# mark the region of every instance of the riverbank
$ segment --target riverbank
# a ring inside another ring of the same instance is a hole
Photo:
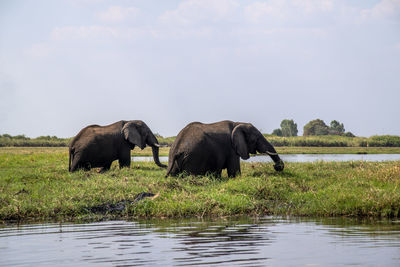
[[[277,152],[280,154],[400,154],[400,147],[275,147]],[[33,153],[37,154],[48,153],[59,153],[68,156],[68,147],[0,147],[0,153],[19,154],[26,154]],[[141,151],[139,147],[131,151],[131,156],[152,156],[152,151],[151,147],[147,147]],[[169,151],[170,147],[160,147],[159,152],[159,156],[168,156]]]
[[[272,214],[277,215],[400,217],[400,161],[386,162],[335,162],[287,163],[284,171],[279,173],[274,171],[271,163],[242,163],[242,175],[229,180],[224,172],[221,178],[207,177],[191,177],[165,178],[165,169],[158,168],[153,162],[132,162],[131,168],[119,169],[116,161],[109,172],[100,175],[96,171],[68,173],[68,150],[64,148],[1,148],[0,153],[0,221],[59,220],[104,219],[126,217],[193,217]],[[155,195],[135,201],[138,195],[144,191]]]

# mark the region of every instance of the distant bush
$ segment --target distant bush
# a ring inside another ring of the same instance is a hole
[[[311,136],[328,135],[329,133],[329,128],[322,119],[315,119],[306,124],[303,128],[303,136]]]
[[[282,120],[282,121],[280,125],[282,127],[274,130],[273,129],[272,135],[288,137],[295,136],[297,136],[298,131],[297,129],[297,125],[293,120],[286,119]]]
[[[283,136],[282,131],[279,127],[278,129],[274,129],[272,133],[272,135],[279,136]]]
[[[343,124],[336,120],[331,121],[330,126],[330,127],[326,125],[324,121],[320,119],[316,119],[309,122],[304,126],[303,131],[303,136],[311,136],[332,135],[337,135],[351,137],[356,137],[350,132],[345,133],[345,129]]]
[[[289,137],[293,136],[297,136],[298,131],[297,126],[297,124],[292,120],[284,119],[286,120],[282,120],[281,125],[280,123],[282,134],[282,136]]]
[[[356,145],[351,138],[339,136],[308,136],[286,137],[268,136],[267,139],[270,142],[275,146],[300,146],[323,147],[339,147],[356,146]]]
[[[355,137],[355,135],[353,133],[349,132],[345,132],[343,135],[346,137]]]
[[[157,139],[160,145],[169,146],[173,145],[172,144],[175,140],[176,136],[168,137],[166,137],[158,136]]]
[[[391,136],[387,135],[381,136],[373,136],[368,138],[362,137],[354,137],[353,135],[347,136],[330,135],[320,136],[308,136],[286,137],[282,137],[271,135],[265,135],[267,139],[272,145],[277,146],[288,146],[323,147],[365,147],[369,146],[374,147],[400,147],[400,136]]]
[[[373,136],[367,139],[367,146],[378,147],[399,147],[400,145],[400,136],[383,135],[381,136]]]
[[[0,135],[0,147],[10,146],[23,147],[63,147],[68,146],[69,142],[70,142],[71,138],[59,138],[55,136],[42,136],[35,138],[30,138],[23,135],[12,136],[8,134],[2,134],[4,135]]]

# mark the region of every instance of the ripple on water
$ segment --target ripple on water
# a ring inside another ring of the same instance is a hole
[[[0,227],[0,266],[71,266],[82,265],[97,266],[124,265],[161,266],[176,265],[180,266],[195,265],[217,265],[228,266],[234,264],[253,266],[278,265],[282,266],[305,265],[335,266],[349,264],[364,266],[384,265],[395,266],[400,264],[400,221],[362,221],[342,219],[330,219],[276,218],[266,217],[264,218],[238,218],[226,220],[206,221],[191,220],[173,221],[166,220],[133,222],[125,221],[115,221],[81,224],[65,223],[31,224],[4,226]]]

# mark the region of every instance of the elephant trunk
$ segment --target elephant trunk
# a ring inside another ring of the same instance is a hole
[[[157,140],[153,133],[149,134],[147,144],[152,147],[153,159],[157,166],[164,168],[168,167],[167,166],[161,163],[159,159],[159,145]]]
[[[274,169],[277,171],[282,171],[284,168],[284,163],[280,158],[274,147],[263,137],[262,137],[258,139],[257,146],[257,151],[261,153],[265,153],[269,155],[274,162]]]
[[[74,148],[70,146],[69,149],[69,172],[72,172],[71,164],[74,156]]]

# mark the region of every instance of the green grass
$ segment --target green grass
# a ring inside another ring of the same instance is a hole
[[[279,154],[400,154],[400,147],[275,147]],[[21,154],[38,153],[59,153],[68,156],[68,147],[0,147],[0,153],[17,153]],[[152,151],[151,147],[147,147],[143,150],[136,148],[131,151],[131,156],[152,156]],[[168,156],[170,147],[161,147],[159,150],[159,156]]]
[[[220,179],[210,176],[165,177],[165,170],[158,167],[152,162],[132,163],[131,168],[118,169],[116,162],[108,173],[98,174],[97,170],[68,173],[68,154],[66,149],[54,148],[2,148],[0,152],[0,221],[23,220],[64,220],[97,219],[129,217],[193,217],[245,215],[262,215],[343,216],[400,217],[400,161],[388,162],[341,162],[287,163],[284,171],[280,173],[274,171],[271,163],[242,163],[242,175],[232,179],[228,178],[225,171]],[[128,206],[124,210],[101,213],[92,213],[93,207],[134,199],[139,192],[150,192],[159,195],[153,199],[147,198]]]

